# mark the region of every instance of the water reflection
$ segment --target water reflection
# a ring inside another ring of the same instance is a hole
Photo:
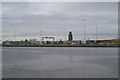
[[[5,47],[7,48],[3,48],[3,77],[28,78],[52,78],[69,78],[67,77],[74,78],[113,78],[117,77],[118,67],[117,58],[118,52],[117,48],[77,48],[37,48],[9,48]]]

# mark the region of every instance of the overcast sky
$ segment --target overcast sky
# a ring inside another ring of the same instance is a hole
[[[74,40],[83,40],[84,38],[84,16],[85,18],[85,29],[86,39],[95,39],[96,37],[96,27],[97,25],[97,29],[98,39],[104,39],[117,38],[118,30],[118,3],[116,2],[71,2],[37,2],[39,3],[35,2],[4,2],[3,5],[3,9],[2,13],[3,13],[2,17],[3,23],[3,39],[12,40],[14,39],[14,33],[16,37],[16,40],[27,39],[36,38],[39,40],[40,40],[40,36],[55,36],[56,40],[62,39],[63,40],[67,39],[68,32],[71,31],[72,31],[74,38]],[[23,34],[23,38],[22,36]]]

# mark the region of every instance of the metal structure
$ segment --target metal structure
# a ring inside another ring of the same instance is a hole
[[[45,39],[43,38],[49,39],[53,39],[53,41],[54,43],[55,39],[54,37],[42,37],[42,41]]]

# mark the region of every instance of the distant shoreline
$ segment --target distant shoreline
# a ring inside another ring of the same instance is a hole
[[[80,45],[2,45],[2,47],[120,47],[120,45],[115,44],[117,45],[113,44],[115,45],[113,45],[101,44],[103,45],[93,44],[95,45],[85,44],[84,45],[82,44]]]
[[[119,48],[117,47],[83,47],[86,48]],[[4,47],[12,47],[10,48],[14,47],[18,47],[16,46],[1,46]],[[44,49],[46,47],[46,48],[51,46],[45,46],[44,45]],[[23,47],[25,46],[21,46],[18,48]],[[53,47],[54,48],[56,47],[52,46],[51,49]],[[30,48],[31,47],[26,47],[26,48]],[[61,46],[58,46],[55,48],[59,47]],[[75,48],[79,48],[81,47],[77,47]],[[61,49],[63,47],[62,45]],[[32,47],[34,46],[30,46]],[[68,48],[70,48],[69,46]],[[83,48],[82,46],[81,48]],[[36,45],[36,47],[37,47],[37,46]],[[74,45],[74,47],[75,47],[75,46]],[[67,48],[67,47],[66,46],[66,48]],[[72,48],[72,47],[71,46],[71,48]]]

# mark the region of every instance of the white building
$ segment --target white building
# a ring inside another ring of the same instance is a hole
[[[40,41],[37,41],[37,39],[29,39],[29,43],[30,42],[33,44],[40,44]]]

